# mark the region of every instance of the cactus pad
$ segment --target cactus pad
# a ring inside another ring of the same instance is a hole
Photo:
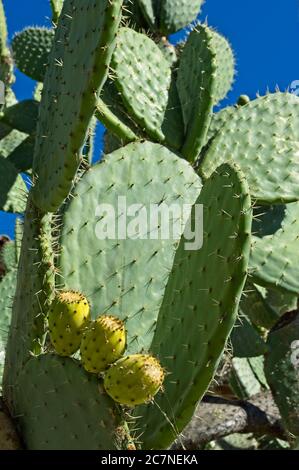
[[[266,344],[265,343],[258,331],[251,323],[249,319],[243,313],[238,319],[236,323],[235,327],[232,332],[230,339],[233,349],[233,353],[234,357],[243,358],[256,357],[265,354],[267,350]]]
[[[200,11],[202,5],[204,0],[165,0],[161,1],[157,0],[153,0],[154,4],[158,10],[157,19],[159,25],[158,27],[161,32],[165,35],[173,33],[185,27],[195,20]]]
[[[7,211],[5,212],[21,213],[25,210],[26,204],[26,199],[27,191],[26,186],[22,178],[18,173],[15,167],[6,159],[0,156],[0,185],[1,189],[0,196],[0,210]]]
[[[216,85],[214,103],[216,104],[220,101],[226,97],[232,86],[234,80],[235,70],[235,61],[233,52],[230,45],[225,37],[221,35],[214,30],[212,30],[212,46],[216,53],[216,61],[217,65],[216,74]]]
[[[209,129],[207,134],[206,141],[207,144],[211,143],[211,140],[215,138],[215,137],[222,128],[230,118],[234,112],[235,111],[235,107],[231,106],[229,107],[223,108],[222,110],[216,113],[214,113],[211,122]]]
[[[160,145],[147,142],[143,143],[133,143],[105,157],[104,161],[94,166],[86,172],[78,184],[63,217],[63,227],[60,241],[61,245],[60,270],[66,288],[76,289],[85,293],[91,303],[93,320],[99,313],[113,315],[125,321],[128,334],[128,353],[140,352],[143,348],[147,351],[150,345],[159,309],[179,238],[184,228],[183,208],[187,209],[187,217],[201,189],[201,181],[188,163]],[[154,215],[149,225],[152,206],[158,209],[161,205],[167,211],[164,217],[174,229],[174,234],[171,229],[163,239]],[[124,219],[127,207],[134,211]],[[146,222],[144,216],[145,211],[148,217]],[[107,214],[105,209],[113,211]]]
[[[35,132],[38,115],[39,107],[39,103],[34,100],[25,100],[17,103],[7,108],[6,109],[3,115],[2,120],[8,125],[12,128],[24,133],[28,134],[32,134]]]
[[[12,41],[12,49],[15,62],[18,69],[29,77],[36,81],[43,82],[46,70],[46,67],[49,61],[49,56],[54,40],[54,30],[41,27],[29,27],[18,33],[14,37]]]
[[[17,287],[13,305],[11,327],[9,333],[6,357],[6,365],[4,377],[4,392],[5,400],[13,414],[16,399],[14,383],[15,385],[20,372],[33,353],[40,353],[43,345],[45,330],[44,319],[48,309],[47,302],[51,291],[54,287],[54,281],[53,276],[49,275],[53,261],[50,254],[44,261],[41,252],[40,241],[51,244],[51,232],[50,223],[51,219],[48,214],[41,217],[39,213],[32,204],[31,197],[28,197],[22,246],[19,263]]]
[[[5,267],[5,271],[10,271],[17,268],[17,255],[16,246],[14,241],[8,241],[1,247],[0,256],[0,262],[2,262],[3,263]]]
[[[288,430],[295,435],[299,437],[299,314],[297,310],[285,314],[269,333],[268,340],[269,353],[266,357],[265,366],[265,373],[276,403],[278,406],[284,422]]]
[[[120,358],[124,354],[126,343],[126,334],[124,324],[123,322],[115,317],[109,316],[101,316],[91,324],[83,334],[80,350],[82,363],[84,367],[88,372],[95,373],[103,372],[106,368]]]
[[[268,330],[272,328],[279,318],[279,314],[275,310],[271,304],[266,300],[267,294],[266,289],[260,286],[251,283],[247,280],[241,300],[239,308],[239,312],[243,314],[249,318],[252,324],[260,328],[264,328]],[[278,291],[278,296],[280,293]]]
[[[35,139],[31,136],[29,136],[24,140],[11,152],[7,158],[8,161],[13,164],[16,169],[20,172],[26,172],[32,168]]]
[[[111,366],[105,374],[104,385],[106,392],[117,402],[124,405],[133,406],[139,405],[151,401],[161,388],[165,377],[165,373],[157,359],[151,356],[142,354],[127,356],[119,360]]]
[[[285,290],[298,296],[299,292],[299,269],[298,264],[293,262],[298,253],[299,245],[298,237],[299,223],[299,202],[285,205],[285,211],[283,215],[282,221],[276,230],[275,220],[272,219],[270,229],[262,236],[254,236],[250,261],[250,267],[253,278],[256,283]],[[264,230],[269,229],[269,225],[265,225]]]
[[[251,196],[260,202],[268,203],[285,203],[299,200],[299,141],[298,137],[299,119],[299,98],[293,94],[277,92],[255,100],[246,105],[239,108],[232,115],[213,141],[202,163],[201,172],[207,178],[219,164],[228,161],[233,161],[237,163],[246,176],[250,189]]]
[[[167,140],[173,148],[179,148],[183,140],[183,129],[181,111],[174,81],[173,83],[170,65],[159,47],[149,38],[128,28],[121,28],[117,37],[117,44],[113,55],[112,66],[116,74],[115,84],[119,90],[125,105],[136,122],[154,139],[161,142]]]
[[[82,159],[81,150],[83,146],[90,121],[96,106],[97,95],[106,81],[111,57],[114,48],[115,36],[121,17],[122,0],[104,0],[90,3],[85,0],[65,0],[64,5],[56,31],[53,47],[50,56],[43,91],[35,150],[34,171],[39,176],[33,192],[34,202],[41,210],[53,212],[59,207],[71,189],[76,172]],[[87,49],[90,53],[86,54]]]
[[[116,432],[120,422],[114,403],[106,395],[96,377],[86,373],[77,362],[69,358],[61,358],[55,355],[42,355],[36,358],[31,358],[22,371],[16,388],[18,406],[16,412],[20,428],[28,449],[33,450],[112,450],[116,448],[117,442]]]
[[[18,148],[26,139],[28,136],[24,133],[10,127],[9,128],[10,130],[7,135],[0,140],[0,155],[6,158],[10,156],[12,152]],[[1,123],[2,126],[5,123]]]
[[[243,176],[227,165],[222,165],[205,184],[196,204],[203,204],[204,232],[204,241],[201,249],[186,252],[184,236],[177,251],[158,319],[157,327],[150,350],[158,357],[167,374],[164,385],[164,393],[156,397],[157,404],[137,411],[138,416],[144,416],[141,421],[143,433],[142,438],[146,448],[153,449],[166,448],[189,421],[192,416],[197,403],[206,391],[215,373],[226,342],[235,321],[239,302],[246,278],[250,246],[251,218],[251,203],[247,184]],[[199,217],[195,205],[192,214],[193,228]]]
[[[232,359],[232,369],[230,381],[230,385],[235,394],[241,399],[247,399],[261,392],[262,387],[260,382],[254,373],[250,364],[249,359],[245,358],[240,358],[236,357]]]
[[[182,153],[189,161],[193,161],[197,158],[200,151],[206,141],[206,137],[212,116],[212,110],[215,99],[216,69],[216,52],[213,46],[213,32],[207,27],[199,24],[196,29],[191,33],[181,55],[178,72],[177,83],[178,92],[182,106],[186,137]]]
[[[57,353],[63,356],[70,356],[76,352],[79,349],[83,332],[87,326],[90,318],[90,308],[87,300],[81,293],[70,291],[64,291],[57,294],[53,301],[49,311],[49,328],[51,341]]]
[[[13,301],[14,293],[15,295],[17,273],[15,268],[4,276],[0,283],[0,348],[0,388],[1,390],[2,379],[4,364],[5,356],[5,352],[8,335],[11,319],[11,313]]]

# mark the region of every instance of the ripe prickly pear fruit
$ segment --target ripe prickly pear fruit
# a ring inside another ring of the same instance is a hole
[[[87,371],[93,373],[99,373],[104,371],[110,365],[119,359],[123,355],[126,345],[126,333],[124,323],[118,318],[111,316],[101,316],[89,326],[88,330],[85,331],[82,338],[81,347],[80,346],[82,364]]]
[[[104,385],[107,394],[111,396],[113,400],[123,405],[134,406],[149,402],[158,392],[161,388],[163,384],[165,376],[165,372],[157,359],[149,355],[141,354],[130,355],[120,359],[109,368],[105,376]]]
[[[78,292],[72,291],[62,291],[57,294],[51,305],[48,320],[49,324],[50,338],[57,354],[64,356],[70,356],[76,352],[79,349],[84,328],[86,328],[90,320],[90,307],[88,302],[84,295]]]

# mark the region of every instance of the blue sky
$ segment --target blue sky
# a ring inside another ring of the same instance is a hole
[[[299,34],[299,0],[287,0],[283,2],[275,0],[252,0],[248,1],[232,0],[206,0],[201,17],[203,19],[207,18],[209,24],[215,27],[229,39],[235,52],[238,72],[235,85],[233,90],[222,104],[227,105],[235,103],[240,94],[246,93],[253,99],[258,91],[263,95],[268,88],[273,92],[277,84],[283,91],[295,80],[299,80],[299,58],[298,54]],[[50,15],[49,0],[3,0],[7,15],[10,38],[16,32],[28,25],[50,25]],[[14,89],[19,99],[28,98],[31,94],[33,82],[20,73],[17,73],[17,81]],[[4,214],[0,212],[0,233],[6,233],[12,236],[14,216]]]

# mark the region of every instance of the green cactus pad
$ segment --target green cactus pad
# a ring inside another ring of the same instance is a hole
[[[216,104],[220,101],[226,97],[232,86],[234,80],[235,72],[235,61],[233,52],[229,43],[226,38],[221,35],[214,30],[212,32],[212,45],[216,53],[216,61],[217,65],[216,74],[216,86],[215,93],[214,104]]]
[[[222,162],[233,161],[237,163],[246,176],[252,197],[262,203],[285,203],[299,200],[299,160],[298,156],[299,148],[298,130],[299,126],[299,98],[293,94],[277,92],[255,100],[236,110],[215,138],[204,158],[201,168],[201,173],[207,178]]]
[[[117,44],[113,55],[112,66],[116,75],[115,83],[128,110],[131,115],[146,133],[154,139],[161,142],[167,141],[171,147],[178,149],[182,145],[184,132],[180,107],[175,84],[173,80],[170,66],[159,47],[149,38],[128,28],[121,28],[117,37]]]
[[[232,359],[232,370],[230,382],[230,386],[239,399],[248,399],[253,396],[261,392],[262,386],[258,379],[255,375],[247,358],[236,358],[238,357]]]
[[[260,286],[256,285],[252,283],[248,280],[245,286],[244,290],[239,307],[239,312],[244,315],[248,316],[248,317],[253,324],[258,327],[267,329],[268,330],[272,328],[279,318],[279,314],[275,310],[271,304],[266,300],[266,289]]]
[[[10,128],[10,132],[4,137],[0,140],[0,155],[4,157],[8,157],[25,141],[28,136],[24,133],[17,130],[13,129]]]
[[[70,356],[76,352],[79,349],[84,329],[87,327],[90,319],[90,308],[87,299],[80,293],[72,291],[64,291],[56,294],[56,295],[50,307],[48,319],[50,335],[51,341],[57,354],[64,356]]]
[[[113,398],[118,403],[132,407],[151,401],[161,388],[165,377],[165,373],[158,360],[150,355],[137,354],[124,357],[119,360],[110,367],[105,374],[104,385],[107,394]]]
[[[28,136],[25,140],[12,151],[7,158],[9,162],[13,164],[16,169],[20,172],[26,172],[32,168],[35,140],[33,136]]]
[[[176,51],[176,47],[169,42],[165,37],[162,37],[158,45],[164,56],[170,65],[170,66],[174,66],[178,60],[178,56]]]
[[[24,133],[29,134],[33,134],[36,129],[36,125],[38,116],[39,104],[36,100],[24,100],[6,109],[4,113],[2,118],[3,122],[10,126],[12,128]]]
[[[123,17],[127,25],[138,31],[142,31],[148,30],[150,21],[147,23],[145,16],[142,11],[141,5],[143,2],[138,0],[134,1],[130,0],[124,0],[123,7]],[[151,0],[143,0],[151,6]]]
[[[253,241],[250,262],[250,269],[254,282],[259,284],[284,290],[297,295],[299,294],[299,265],[294,260],[297,255],[299,247],[298,233],[299,227],[299,202],[285,205],[285,210],[282,221],[274,233],[275,225],[261,237],[254,236]]]
[[[296,436],[299,436],[299,315],[298,310],[288,313],[284,315],[271,331],[268,337],[268,342],[269,352],[266,357],[265,366],[265,373],[273,395],[287,429]]]
[[[206,391],[216,371],[228,337],[235,321],[240,298],[246,277],[250,246],[251,220],[251,203],[248,188],[244,177],[227,165],[222,165],[205,184],[196,204],[203,205],[204,235],[203,248],[187,252],[186,241],[183,237],[176,254],[158,319],[157,327],[150,350],[160,361],[167,373],[164,385],[164,393],[158,396],[155,404],[146,408],[137,410],[137,415],[142,417],[140,425],[143,432],[142,439],[146,448],[153,449],[166,448],[189,421],[198,402]],[[195,211],[196,205],[192,213],[192,227],[200,217]]]
[[[222,128],[227,122],[233,114],[235,111],[235,107],[231,106],[227,107],[216,113],[214,113],[208,131],[206,139],[206,143],[209,144],[216,136]]]
[[[126,334],[124,324],[122,321],[115,317],[109,316],[102,316],[90,324],[87,330],[83,334],[82,340],[80,348],[82,365],[89,372],[98,374],[106,369],[110,365],[120,358],[123,354],[126,346]]]
[[[43,90],[35,151],[34,169],[38,177],[33,193],[34,201],[39,208],[45,211],[54,212],[60,205],[71,190],[74,178],[82,158],[81,152],[89,125],[96,106],[97,96],[106,80],[115,42],[115,35],[119,25],[121,14],[122,0],[104,0],[90,4],[84,0],[65,0],[63,10],[56,31],[54,43],[50,56]]]
[[[248,358],[248,361],[255,376],[259,381],[262,387],[263,388],[268,390],[270,389],[264,372],[264,367],[265,357],[266,356],[262,355],[261,356],[253,357]]]
[[[41,82],[43,82],[46,71],[46,68],[49,62],[49,56],[54,40],[54,30],[41,27],[29,27],[18,33],[14,37],[12,41],[12,49],[15,63],[19,70],[34,80]]]
[[[154,5],[158,11],[157,17],[157,21],[159,25],[159,29],[163,34],[167,35],[175,32],[185,27],[195,20],[199,13],[204,0],[165,0],[161,1],[157,0],[153,0]]]
[[[208,130],[212,116],[212,110],[215,99],[216,73],[216,54],[213,44],[213,33],[207,26],[199,25],[190,35],[181,55],[178,72],[177,81],[178,92],[182,106],[186,137],[184,145],[182,149],[182,153],[189,161],[193,162],[198,156],[201,149],[205,143]]]
[[[298,303],[298,298],[297,296],[286,291],[267,288],[268,289],[259,288],[263,291],[262,294],[267,304],[270,308],[276,312],[277,318],[288,312],[292,311],[297,309]],[[273,323],[269,329],[271,329],[274,325]]]
[[[137,0],[136,4],[137,3],[148,24],[151,28],[154,28],[155,24],[155,6],[154,2],[156,2],[156,0]],[[132,2],[132,0],[131,0],[131,4],[136,2]],[[133,9],[135,8],[134,6]]]
[[[40,242],[51,244],[51,231],[49,214],[43,216],[35,209],[29,195],[27,205],[22,246],[19,263],[17,288],[13,306],[11,327],[9,333],[6,357],[6,365],[4,377],[4,394],[5,400],[13,414],[16,397],[14,385],[27,360],[31,357],[32,353],[40,353],[43,345],[45,330],[44,320],[48,309],[49,290],[53,289],[54,280],[50,273],[53,262],[50,254],[45,260],[41,250]],[[51,288],[47,286],[52,283]]]
[[[187,162],[160,145],[147,142],[143,143],[133,143],[107,156],[103,162],[94,166],[86,173],[78,184],[63,218],[63,227],[61,237],[61,253],[59,269],[66,288],[76,289],[85,293],[91,303],[91,312],[94,320],[100,313],[113,315],[125,321],[128,334],[128,352],[133,353],[149,349],[156,320],[178,241],[183,230],[182,215],[169,212],[165,217],[178,234],[174,238],[171,230],[163,240],[154,216],[152,227],[142,219],[138,225],[138,208],[133,206],[135,213],[127,217],[131,234],[125,239],[126,233],[118,233],[119,224],[115,222],[115,232],[113,228],[113,220],[109,223],[102,204],[107,204],[115,211],[116,221],[123,212],[123,201],[119,197],[126,198],[127,207],[137,203],[149,213],[152,204],[161,205],[164,209],[173,208],[181,212],[183,205],[194,204],[201,188],[201,183],[195,172]],[[106,226],[108,239],[104,239]]]
[[[265,354],[267,350],[266,344],[257,330],[251,323],[248,317],[243,314],[238,318],[235,327],[232,331],[230,339],[233,349],[233,353],[234,357],[244,358],[255,357]]]
[[[8,335],[11,319],[11,315],[14,293],[15,295],[17,273],[15,268],[4,276],[0,283],[0,345],[0,388],[1,390],[2,379],[4,364],[5,356],[5,352]]]
[[[7,212],[20,213],[24,212],[26,205],[26,201],[27,191],[26,186],[22,178],[18,173],[15,167],[6,159],[0,156],[0,189],[1,187],[0,196],[0,209]]]
[[[0,260],[4,265],[6,270],[9,271],[13,270],[17,268],[17,254],[16,245],[14,241],[7,241],[9,242],[5,243],[1,250],[0,255]]]
[[[53,355],[42,355],[29,361],[21,372],[16,388],[18,406],[16,412],[21,432],[28,450],[116,450],[117,440],[115,433],[120,423],[120,419],[112,400],[106,395],[96,377],[86,373],[77,362],[69,358],[63,358]]]

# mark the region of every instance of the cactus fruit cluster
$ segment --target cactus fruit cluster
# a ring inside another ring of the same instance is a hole
[[[163,384],[164,378],[164,372],[158,360],[149,355],[143,354],[130,355],[121,359],[126,347],[126,334],[124,322],[118,318],[110,315],[101,315],[94,321],[90,321],[90,308],[88,300],[81,293],[73,291],[61,291],[56,294],[50,307],[48,315],[49,334],[52,345],[57,354],[64,357],[71,357],[80,349],[82,365],[87,372],[99,375],[106,371],[104,385],[106,392],[117,402],[123,405],[134,406],[148,402],[156,395]]]
[[[198,17],[203,0],[51,0],[53,28],[27,27],[8,42],[3,4],[0,0],[0,78],[5,85],[5,105],[0,111],[0,209],[18,215],[15,240],[0,238],[0,367],[3,399],[26,449],[166,449],[180,442],[202,399],[206,407],[208,392],[250,401],[256,393],[274,396],[285,444],[299,435],[298,320],[299,273],[296,258],[299,251],[299,98],[287,92],[277,92],[251,100],[243,94],[236,105],[216,110],[232,87],[235,75],[235,61],[231,46],[224,37]],[[11,88],[14,78],[13,64],[37,83],[33,98],[18,102]],[[93,143],[97,121],[106,127],[103,156],[96,164]],[[173,235],[161,236],[161,213],[151,215],[152,206],[165,211],[167,224],[173,228]],[[185,41],[177,45],[171,44],[167,36],[191,24]],[[124,234],[121,223],[128,206],[132,212]],[[107,219],[98,207],[112,208],[113,217]]]

